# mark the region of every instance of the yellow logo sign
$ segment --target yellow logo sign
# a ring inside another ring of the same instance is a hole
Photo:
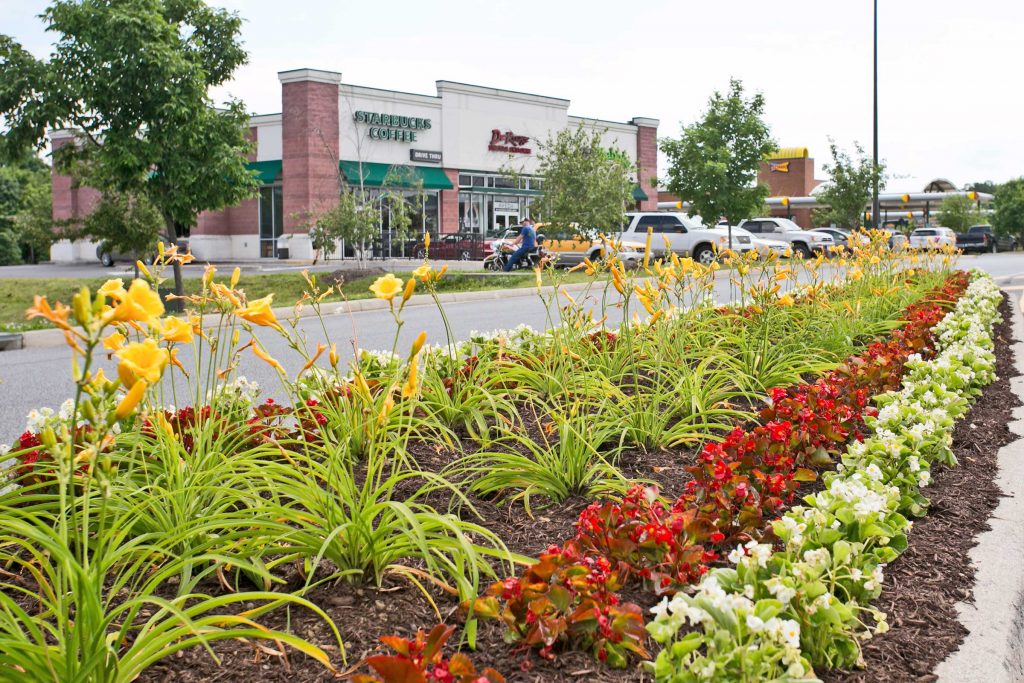
[[[789,173],[789,161],[784,162],[770,162],[769,166],[771,172]]]

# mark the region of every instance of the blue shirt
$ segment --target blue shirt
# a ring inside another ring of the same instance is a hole
[[[536,232],[532,225],[523,225],[521,232],[522,239],[521,244],[521,248],[528,249],[534,248],[536,244]]]

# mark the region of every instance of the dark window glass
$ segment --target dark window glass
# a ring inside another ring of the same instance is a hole
[[[514,188],[518,186],[515,179],[504,176],[498,176],[493,179],[495,187],[502,188]]]
[[[472,177],[467,174],[459,174],[459,186],[462,187],[471,186],[472,182]]]

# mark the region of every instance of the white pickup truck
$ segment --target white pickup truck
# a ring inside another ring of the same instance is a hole
[[[698,219],[681,212],[632,212],[625,215],[630,224],[616,238],[633,242],[642,242],[646,240],[648,228],[652,228],[653,236],[651,247],[652,253],[662,256],[666,255],[666,238],[671,251],[681,256],[688,256],[707,266],[716,259],[716,251],[727,248],[727,237],[725,232],[706,228]],[[736,251],[745,252],[754,248],[749,236],[734,235],[732,248]]]

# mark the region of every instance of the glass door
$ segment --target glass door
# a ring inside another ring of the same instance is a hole
[[[496,210],[494,211],[494,224],[493,228],[496,235],[502,235],[508,228],[516,228],[520,220],[518,213],[514,213]]]
[[[259,212],[260,244],[260,257],[267,258],[273,258],[277,256],[277,238],[281,236],[283,225],[283,211],[282,186],[262,186],[260,190]]]

